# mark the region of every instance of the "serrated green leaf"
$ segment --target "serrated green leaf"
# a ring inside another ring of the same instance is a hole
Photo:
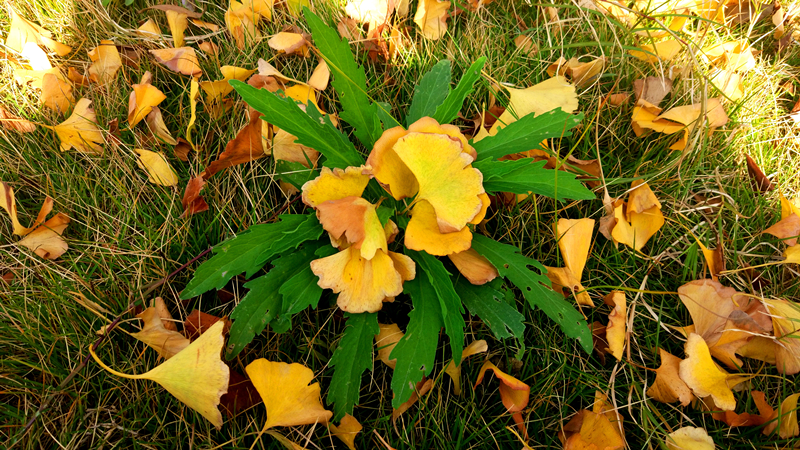
[[[436,111],[432,117],[441,124],[446,124],[451,122],[457,118],[460,111],[467,96],[474,91],[474,84],[480,77],[481,71],[486,61],[486,57],[481,57],[472,64],[463,75],[455,89],[451,90],[442,104],[437,107]]]
[[[429,70],[421,79],[419,83],[415,86],[413,98],[406,117],[406,125],[409,126],[421,118],[426,116],[433,117],[438,107],[444,102],[448,95],[451,76],[451,62],[445,59],[440,61]]]
[[[327,159],[322,164],[334,168],[344,168],[348,166],[361,166],[365,161],[352,144],[330,121],[329,116],[324,116],[311,104],[303,111],[293,99],[288,97],[281,97],[265,89],[259,89],[237,80],[231,80],[230,83],[248,105],[260,112],[274,125],[297,137],[295,142],[317,150]]]
[[[375,103],[378,105],[377,111],[379,119],[382,124],[384,129],[388,129],[395,126],[398,122],[391,114],[392,106],[387,102],[376,101]]]
[[[548,278],[541,273],[546,273],[546,269],[538,261],[528,258],[521,254],[519,249],[513,246],[500,243],[479,234],[474,234],[472,244],[472,248],[485,257],[495,266],[501,276],[505,277],[520,289],[522,293],[532,308],[538,307],[549,317],[558,324],[567,336],[576,339],[581,346],[587,353],[591,353],[593,345],[591,333],[586,322],[574,306],[565,300],[563,296],[550,289],[551,284]],[[529,266],[536,268],[540,273],[529,270]]]
[[[308,9],[304,9],[304,15],[314,38],[314,42],[330,69],[332,76],[332,84],[338,94],[342,108],[338,116],[353,127],[353,132],[366,148],[372,149],[374,143],[382,134],[381,124],[378,114],[378,105],[373,102],[367,94],[366,74],[363,68],[356,63],[348,42],[340,37],[336,30],[328,26],[317,16]],[[395,121],[394,126],[400,125]]]
[[[370,313],[352,314],[346,313],[346,326],[338,346],[331,358],[330,365],[334,370],[327,397],[329,403],[333,403],[334,415],[333,420],[338,421],[346,414],[352,414],[354,405],[358,403],[360,394],[361,378],[364,371],[372,367],[373,361],[373,339],[380,331],[376,313]]]
[[[486,137],[480,141],[471,143],[478,156],[478,160],[491,159],[498,160],[504,156],[541,148],[541,144],[545,139],[557,137],[564,137],[572,135],[569,130],[581,122],[583,118],[583,114],[573,115],[565,112],[560,108],[537,116],[529,114],[510,124],[500,129],[496,135]]]
[[[316,307],[323,290],[316,284],[316,278],[310,270],[310,261],[317,259],[316,250],[326,247],[332,248],[322,240],[302,245],[297,251],[286,254],[273,262],[274,266],[268,273],[243,284],[249,291],[229,316],[233,320],[225,359],[232,359],[248,344],[270,324],[276,333],[286,332],[291,324],[291,316],[311,304]],[[311,280],[308,273],[314,278]]]
[[[545,161],[532,162],[528,157],[513,161],[480,160],[472,164],[484,175],[484,188],[488,193],[503,192],[509,192],[517,194],[524,194],[531,192],[560,200],[568,199],[583,200],[590,200],[596,198],[595,194],[576,179],[576,175],[565,171],[550,169],[544,169]]]
[[[498,339],[505,339],[513,336],[521,341],[525,330],[524,317],[517,309],[505,301],[504,293],[497,290],[489,284],[479,285],[473,285],[461,277],[455,284],[455,289],[465,306],[469,309],[470,313],[479,317],[491,330]]]
[[[316,177],[319,172],[315,169],[310,169],[301,163],[293,161],[289,161],[277,160],[275,168],[275,176],[279,179],[288,183],[298,189],[301,189],[304,183]]]
[[[274,256],[295,248],[305,241],[318,239],[322,234],[323,230],[314,213],[307,215],[299,215],[285,214],[280,216],[280,221],[275,223],[254,225],[244,232],[219,244],[213,248],[214,256],[200,265],[195,272],[193,277],[181,294],[182,299],[192,298],[212,289],[221,289],[233,277],[245,271],[247,279],[260,269]]]
[[[440,331],[444,325],[437,294],[435,290],[426,277],[418,276],[413,280],[405,283],[404,292],[410,296],[414,308],[409,314],[409,322],[405,334],[391,352],[389,359],[397,359],[391,383],[394,396],[392,404],[395,409],[409,399],[419,381],[425,376],[431,373],[434,366]]]
[[[452,352],[455,364],[460,364],[460,358],[454,355],[461,355],[463,348],[465,322],[463,317],[464,309],[460,298],[453,287],[450,274],[439,259],[425,252],[406,250],[406,254],[411,257],[426,276],[437,296],[446,332],[449,337]],[[417,275],[421,275],[419,269]]]

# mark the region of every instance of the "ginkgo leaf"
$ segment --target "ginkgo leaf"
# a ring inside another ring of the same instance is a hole
[[[169,131],[164,122],[162,114],[159,107],[153,106],[151,112],[146,117],[146,122],[148,127],[153,134],[161,139],[165,142],[171,145],[176,145],[179,143],[172,136]]]
[[[405,412],[413,406],[418,400],[432,389],[434,383],[434,379],[429,379],[423,376],[422,380],[417,383],[414,390],[408,400],[403,403],[398,407],[393,409],[392,416],[392,420],[395,421]]]
[[[397,359],[389,359],[389,356],[396,345],[404,335],[397,324],[379,324],[379,334],[375,335],[375,344],[378,351],[378,358],[385,364],[392,369],[394,369],[397,363]]]
[[[34,230],[24,236],[18,243],[26,247],[44,259],[55,260],[68,250],[68,245],[62,237],[63,232],[71,221],[69,217],[62,213],[58,213],[50,219],[46,221]]]
[[[496,268],[483,256],[471,248],[464,251],[447,255],[461,274],[473,285],[482,285],[487,283],[499,276]]]
[[[302,34],[289,32],[280,32],[268,40],[269,47],[281,53],[290,54],[295,54],[306,57],[310,55],[310,51],[308,47],[308,43]]]
[[[327,88],[330,77],[330,70],[326,62],[321,59],[310,77],[307,84],[315,89],[319,91],[323,91]]]
[[[6,129],[21,133],[29,133],[35,131],[36,127],[34,123],[15,115],[10,112],[2,105],[0,105],[0,124]]]
[[[54,131],[61,141],[61,151],[66,151],[74,147],[77,151],[89,153],[101,153],[103,149],[102,145],[104,141],[102,131],[96,126],[96,116],[94,110],[90,107],[91,101],[85,98],[81,98],[76,104],[71,115],[63,122],[50,128]]]
[[[354,20],[360,23],[368,23],[371,30],[386,24],[390,21],[397,2],[396,0],[349,0],[345,8],[345,13]]]
[[[780,373],[790,375],[800,373],[800,341],[797,337],[800,326],[800,308],[796,303],[777,299],[762,300],[766,306],[772,320],[773,330],[775,338],[775,365]],[[800,248],[800,244],[790,248]]]
[[[320,157],[320,153],[312,148],[303,145],[296,142],[297,138],[284,130],[280,129],[273,136],[271,149],[270,152],[276,161],[286,161],[297,162],[309,168],[309,161],[312,167],[315,167]]]
[[[88,69],[88,73],[90,80],[99,84],[105,86],[114,81],[117,72],[122,65],[122,60],[116,46],[112,40],[102,40],[98,46],[88,52],[88,54],[93,63]]]
[[[202,74],[194,48],[190,47],[180,47],[178,48],[152,49],[148,51],[155,57],[157,62],[163,65],[170,70],[179,73],[195,77]]]
[[[621,417],[606,401],[606,396],[600,392],[596,392],[594,405],[592,410],[581,410],[563,427],[558,436],[563,445],[565,450],[585,450],[594,449],[615,450],[623,448],[625,444],[621,431]]]
[[[609,345],[608,351],[619,361],[621,361],[626,339],[626,325],[627,321],[626,312],[626,299],[624,291],[613,291],[604,298],[604,303],[614,308],[609,315],[609,322],[606,328],[606,339]]]
[[[339,439],[351,450],[355,450],[355,439],[358,433],[362,431],[363,427],[354,417],[346,413],[345,415],[341,420],[339,425],[329,424],[329,429],[332,435]]]
[[[26,43],[31,42],[45,47],[54,52],[60,56],[65,56],[71,52],[72,48],[56,41],[51,38],[52,34],[43,28],[21,17],[11,5],[7,5],[11,22],[9,31],[5,42],[5,46],[18,52],[22,52]]]
[[[782,262],[787,263],[793,263],[800,264],[800,244],[787,248],[784,253],[785,260]]]
[[[625,203],[618,203],[614,205],[614,215],[616,223],[611,232],[613,239],[639,251],[644,247],[649,239],[664,225],[665,221],[660,208],[661,206],[647,183],[643,183],[640,179],[632,183],[632,192],[629,198],[629,202],[633,199],[633,206],[629,206]],[[646,209],[642,210],[646,205],[651,205]]]
[[[486,361],[481,368],[477,379],[473,387],[474,390],[482,381],[487,370],[491,369],[500,383],[499,390],[502,402],[508,412],[512,413],[512,417],[520,430],[527,439],[527,430],[524,425],[521,412],[527,406],[530,395],[530,386],[529,386],[516,378],[502,371],[490,361]]]
[[[188,17],[186,13],[174,10],[167,10],[166,13],[168,23],[173,40],[173,47],[182,47],[184,43],[184,35],[185,31],[188,26]]]
[[[158,309],[154,306],[146,309],[135,317],[143,320],[143,327],[141,331],[130,334],[135,338],[146,344],[158,352],[161,357],[168,359],[174,356],[187,347],[190,343],[189,339],[176,331],[166,329]]]
[[[203,41],[198,44],[198,48],[202,51],[210,55],[219,55],[219,47],[212,42],[208,41]]]
[[[250,8],[252,11],[271,21],[274,5],[275,0],[243,0],[242,5],[246,8]]]
[[[565,266],[569,268],[580,282],[583,272],[589,253],[595,220],[590,218],[576,219],[568,219],[560,218],[554,226],[559,248]]]
[[[163,186],[176,186],[178,182],[177,174],[166,159],[163,153],[140,149],[133,149],[134,153],[138,154],[137,165],[148,173],[148,182]]]
[[[50,109],[57,112],[62,113],[66,112],[74,101],[72,84],[69,80],[64,78],[61,74],[45,73],[42,78],[40,101],[41,104]]]
[[[181,217],[188,217],[194,214],[205,211],[209,209],[208,205],[205,200],[200,194],[206,182],[202,175],[197,176],[188,181],[182,200],[182,204],[185,210]]]
[[[546,276],[551,281],[553,290],[563,294],[568,298],[569,293],[563,293],[565,288],[575,296],[577,304],[592,307],[594,303],[579,280],[568,267],[558,268],[550,267],[546,267],[547,271]]]
[[[159,89],[151,85],[152,74],[148,71],[143,75],[139,84],[135,84],[129,98],[128,115],[128,121],[131,128],[146,117],[153,109],[163,101],[167,97]]]
[[[499,129],[530,113],[537,115],[559,108],[568,113],[573,113],[578,107],[578,101],[575,86],[566,81],[563,76],[556,76],[525,89],[507,88],[510,95],[509,106],[490,129],[489,134],[494,136]]]
[[[713,362],[708,346],[701,336],[695,333],[691,333],[688,338],[686,346],[687,358],[680,363],[679,368],[680,376],[698,397],[704,397],[711,396],[717,406],[724,410],[735,410],[736,400],[728,383],[729,374],[721,369]]]
[[[223,336],[224,324],[221,320],[215,324],[182,351],[148,372],[138,375],[129,375],[118,372],[105,365],[96,354],[92,345],[88,349],[97,363],[112,374],[129,379],[145,379],[155,381],[182,402],[205,417],[219,430],[222,425],[222,417],[218,407],[221,396],[227,392],[230,376],[230,370],[220,357],[224,342]]]
[[[682,406],[686,406],[693,401],[695,397],[691,390],[680,377],[679,372],[681,359],[660,348],[659,350],[661,364],[656,371],[656,377],[655,381],[647,391],[647,395],[658,401],[666,403],[671,403],[679,401]]]
[[[276,426],[293,426],[320,423],[325,424],[333,415],[332,411],[325,410],[321,402],[320,389],[319,383],[310,384],[314,377],[312,370],[300,364],[294,363],[273,362],[260,358],[250,363],[246,368],[247,373],[260,395],[267,410],[267,419],[261,432]]]
[[[431,0],[420,0],[414,17],[414,21],[419,27],[424,36],[428,39],[437,40],[443,36],[447,30],[447,25],[446,21],[448,17],[447,11],[451,5],[451,1]]]
[[[153,306],[155,309],[165,329],[173,331],[177,331],[177,327],[162,297],[156,297],[153,302]]]
[[[153,19],[149,19],[144,23],[138,27],[136,31],[139,35],[144,37],[155,38],[159,37],[162,33],[157,23]]]
[[[699,428],[687,426],[679,429],[667,435],[665,441],[666,445],[669,450],[715,450],[716,448],[712,439],[703,428]]]
[[[228,142],[224,150],[215,161],[211,162],[205,170],[205,178],[207,179],[220,171],[233,166],[255,160],[265,157],[265,142],[262,135],[262,123],[261,114],[255,111],[250,113],[250,119],[247,125],[238,132],[235,138]]]
[[[772,421],[765,426],[762,432],[766,435],[773,433],[777,428],[780,439],[788,439],[800,435],[800,428],[798,424],[797,405],[800,394],[794,394],[787,397],[782,401],[780,406],[777,411],[774,411],[768,421]]]
[[[226,26],[240,50],[243,50],[248,42],[251,43],[255,42],[261,38],[261,34],[257,27],[259,21],[261,16],[253,11],[252,9],[235,0],[231,0],[230,5],[224,16]]]
[[[213,81],[207,81],[199,82],[200,86],[212,102],[219,101],[233,90],[233,88],[228,81],[234,79],[244,81],[252,75],[256,71],[233,66],[221,66],[220,70],[223,76],[223,80]]]
[[[652,44],[645,44],[639,45],[640,50],[629,50],[629,53],[633,56],[643,61],[651,63],[657,63],[660,61],[669,61],[676,57],[682,48],[682,44],[673,38],[669,38]]]
[[[453,392],[457,395],[461,396],[461,370],[463,361],[469,357],[481,353],[486,353],[488,350],[488,343],[484,340],[477,340],[465,347],[461,355],[459,364],[457,366],[454,360],[451,360],[445,369],[445,373],[449,375],[453,382],[454,387]]]
[[[432,205],[426,200],[419,200],[411,211],[411,219],[408,224],[404,241],[404,245],[411,250],[424,251],[432,255],[441,256],[449,256],[453,254],[465,252],[470,249],[472,238],[472,233],[466,225],[460,230],[445,233],[441,232],[436,212]]]

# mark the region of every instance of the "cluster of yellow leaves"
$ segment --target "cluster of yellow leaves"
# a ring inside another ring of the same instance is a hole
[[[51,197],[46,198],[33,224],[29,227],[24,227],[19,221],[17,211],[15,194],[13,188],[4,182],[0,182],[0,205],[8,214],[12,223],[12,233],[22,237],[18,244],[24,246],[42,258],[54,260],[61,256],[68,249],[68,245],[61,236],[70,222],[70,218],[61,212],[46,220],[47,215],[52,211],[54,202]]]
[[[613,241],[615,245],[622,243],[638,251],[642,249],[650,238],[654,236],[664,224],[664,217],[661,211],[661,204],[647,183],[641,180],[636,180],[632,183],[627,202],[620,199],[612,199],[607,196],[604,200],[606,215],[600,220],[600,232],[607,238]]]
[[[736,386],[750,379],[750,375],[730,374],[716,363],[715,359],[735,371],[744,364],[739,356],[757,359],[774,365],[784,374],[800,373],[800,347],[790,337],[799,330],[800,308],[789,301],[759,299],[723,286],[717,281],[707,279],[690,282],[680,287],[677,292],[692,317],[693,325],[680,329],[687,338],[685,349],[686,358],[682,360],[660,348],[661,364],[656,371],[656,379],[646,394],[656,400],[667,403],[679,402],[683,407],[700,399],[701,407],[714,412],[713,417],[732,426],[752,426],[764,424],[780,416],[769,407],[761,393],[752,393],[760,412],[758,416],[745,413],[735,414],[737,404],[734,392]],[[789,415],[762,430],[767,435],[780,426],[781,438],[798,435],[797,418]],[[782,406],[796,404],[798,394],[787,397]]]
[[[558,436],[565,450],[601,449],[610,450],[622,449],[625,445],[621,416],[613,406],[608,403],[607,396],[598,390],[595,394],[595,401],[591,410],[581,410],[565,425]]]

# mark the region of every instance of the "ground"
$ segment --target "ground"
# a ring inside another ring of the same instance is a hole
[[[523,415],[534,448],[560,447],[557,433],[576,411],[591,407],[596,389],[607,393],[622,415],[629,448],[658,448],[667,433],[686,425],[705,427],[720,448],[779,448],[788,441],[762,434],[760,428],[730,428],[701,410],[657,403],[644,394],[658,365],[657,347],[683,356],[683,339],[673,327],[692,323],[675,290],[682,284],[709,275],[693,234],[710,247],[723,246],[727,269],[735,269],[781,259],[784,244],[760,233],[780,218],[779,191],[793,199],[799,187],[798,129],[788,115],[795,102],[800,51],[794,42],[779,48],[771,20],[707,27],[702,20],[688,26],[682,54],[669,63],[651,64],[629,55],[639,39],[614,18],[572,3],[534,4],[523,1],[498,1],[474,11],[466,10],[448,19],[448,33],[436,42],[422,38],[409,16],[409,44],[393,62],[372,61],[360,41],[351,45],[367,72],[371,98],[389,103],[397,117],[408,107],[416,81],[441,58],[451,59],[455,80],[476,58],[487,56],[482,78],[461,113],[470,119],[489,105],[494,81],[524,88],[549,78],[546,68],[560,57],[608,58],[601,77],[577,91],[584,121],[569,138],[550,143],[563,156],[601,160],[611,197],[623,196],[636,176],[648,182],[661,202],[667,223],[640,253],[615,245],[596,232],[583,282],[596,302],[612,289],[626,290],[632,330],[623,361],[586,354],[539,311],[526,310],[525,353],[514,340],[497,341],[477,319],[469,323],[466,341],[488,339],[491,359],[531,386],[531,400]],[[167,98],[160,106],[174,136],[182,136],[189,118],[189,78],[164,69],[144,53],[137,68],[124,67],[110,87],[78,87],[79,94],[92,100],[101,129],[119,118],[121,143],[96,156],[60,151],[57,136],[43,125],[27,135],[4,131],[0,145],[0,180],[14,185],[22,223],[29,223],[46,195],[72,220],[64,235],[71,248],[57,261],[44,260],[17,244],[8,220],[1,223],[0,273],[13,272],[13,280],[0,284],[0,439],[21,448],[249,448],[266,415],[259,405],[226,422],[220,432],[153,383],[120,379],[91,363],[61,390],[56,388],[83,359],[98,330],[134,302],[162,296],[177,320],[196,309],[219,316],[227,316],[243,294],[241,278],[221,292],[182,302],[178,297],[197,264],[150,290],[153,284],[220,241],[270,218],[289,201],[277,186],[271,157],[238,166],[212,179],[203,191],[211,210],[183,219],[181,200],[185,183],[204,169],[248,121],[241,101],[218,120],[200,112],[194,134],[204,149],[184,162],[174,157],[172,146],[141,141],[141,133],[125,128],[130,89],[148,69]],[[521,448],[511,420],[499,400],[496,381],[471,389],[480,367],[479,357],[464,363],[464,393],[457,397],[441,369],[449,359],[447,341],[442,339],[435,388],[396,422],[391,421],[391,371],[381,364],[364,376],[361,401],[354,414],[366,429],[356,441],[358,448],[378,448],[378,435],[395,448]],[[758,51],[756,68],[744,75],[744,98],[723,103],[731,120],[713,135],[697,132],[684,152],[668,150],[675,137],[656,134],[638,138],[631,129],[631,101],[616,108],[602,102],[608,93],[631,92],[635,78],[681,72],[665,105],[686,105],[718,94],[708,83],[709,64],[692,56],[700,47],[745,36]],[[156,2],[135,1],[130,7],[113,0],[108,8],[89,0],[33,0],[11,2],[23,16],[40,24],[77,50],[59,62],[83,72],[89,65],[88,51],[104,39],[144,49],[164,46],[131,33],[148,16],[168,30],[163,12],[143,9]],[[492,209],[485,233],[552,267],[561,265],[551,226],[557,218],[603,217],[602,188],[596,201],[562,202],[541,198]],[[239,372],[256,357],[303,363],[313,369],[324,390],[331,375],[327,365],[344,322],[327,296],[316,311],[307,311],[289,334],[264,333],[231,363]],[[307,80],[317,59],[277,56],[265,39],[291,23],[307,30],[304,22],[277,8],[272,21],[261,24],[264,39],[240,51],[224,30],[226,2],[197,2],[207,21],[223,26],[218,34],[191,27],[187,36],[206,34],[220,49],[219,56],[201,56],[204,79],[219,79],[222,64],[253,68],[261,57],[295,79]],[[754,285],[743,271],[721,276],[721,282],[742,292],[770,298],[798,299],[797,265],[760,268],[764,283]],[[3,64],[0,94],[4,108],[38,124],[54,125],[65,117],[40,107],[36,90],[14,83],[12,64]],[[125,373],[142,373],[158,362],[152,351],[121,332],[102,347],[103,358]],[[774,368],[749,359],[741,371],[756,374],[745,390],[763,390],[773,405],[799,389],[795,376],[781,376]],[[164,153],[179,175],[179,187],[167,188],[148,183],[131,150],[145,144]],[[320,426],[283,430],[295,441],[312,449],[342,447]],[[748,153],[779,189],[764,193],[753,189],[744,162]],[[343,14],[337,4],[311,0],[317,11],[332,25]],[[532,53],[517,48],[513,40],[521,33],[531,37],[539,50]],[[608,306],[583,310],[589,321],[607,322]],[[320,102],[329,112],[337,112],[337,97],[329,87]],[[50,402],[27,432],[23,427],[48,397]],[[736,394],[748,412],[755,409],[747,393]],[[399,306],[381,314],[387,321],[400,312]],[[0,29],[8,31],[8,14],[1,12]],[[722,199],[717,207],[704,206],[702,199]],[[261,446],[275,449],[277,444],[264,436]],[[471,132],[472,122],[460,119],[456,123]],[[659,28],[644,17],[638,26]],[[287,210],[301,211],[298,201]]]

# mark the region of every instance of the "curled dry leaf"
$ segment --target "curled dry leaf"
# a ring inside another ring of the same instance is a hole
[[[521,413],[527,405],[530,397],[530,387],[526,384],[514,377],[502,371],[490,361],[486,361],[482,366],[473,388],[474,390],[482,381],[486,371],[491,369],[500,383],[499,390],[502,402],[506,409],[512,416],[518,428],[527,441],[528,436],[527,429],[524,424]]]
[[[65,56],[71,52],[72,48],[66,45],[53,40],[51,32],[21,17],[14,9],[11,5],[7,5],[11,22],[7,37],[6,36],[5,46],[18,52],[22,52],[26,43],[34,43],[45,47],[54,52],[60,56]]]
[[[447,255],[459,271],[471,284],[478,285],[482,285],[491,281],[499,275],[497,269],[483,256],[471,248],[464,251]]]
[[[156,61],[172,71],[193,77],[202,75],[202,71],[199,65],[196,54],[194,49],[190,47],[178,47],[180,48],[152,49],[148,51],[156,58]]]
[[[660,402],[667,403],[680,402],[681,406],[686,406],[693,401],[695,397],[688,385],[680,378],[679,371],[681,359],[660,348],[659,351],[661,364],[656,371],[656,378],[654,383],[647,391],[647,395]]]
[[[142,149],[133,149],[133,152],[140,156],[137,160],[137,165],[148,173],[148,182],[163,186],[176,186],[178,181],[177,175],[162,152],[154,152]]]
[[[182,204],[184,208],[184,212],[181,217],[189,217],[194,214],[205,211],[209,209],[208,205],[205,200],[200,194],[206,183],[206,182],[202,174],[189,180],[186,187],[182,200]]]
[[[5,129],[21,133],[29,133],[35,131],[36,127],[34,123],[15,115],[11,113],[2,105],[0,105],[0,123]]]
[[[172,317],[162,297],[156,297],[154,300],[153,305],[155,308],[159,317],[161,318],[164,328],[168,330],[177,331],[177,327],[172,319]]]
[[[788,200],[781,193],[781,220],[764,231],[763,233],[770,234],[782,240],[791,247],[797,245],[797,238],[800,233],[800,208]]]
[[[588,256],[591,245],[592,234],[595,220],[588,218],[574,220],[561,218],[553,227],[558,240],[558,246],[565,265],[565,269],[553,268],[548,268],[548,276],[554,284],[554,289],[560,292],[560,288],[566,287],[573,292],[579,305],[594,306],[593,302],[581,284],[582,275]]]
[[[619,361],[621,361],[626,339],[627,318],[626,315],[626,299],[624,291],[613,291],[604,297],[604,303],[614,308],[609,315],[609,322],[606,328],[606,339],[609,346],[607,350],[610,353]]]
[[[345,415],[341,420],[339,425],[329,424],[329,429],[332,435],[339,439],[351,450],[355,450],[355,439],[358,433],[362,431],[363,427],[354,417],[346,413]]]
[[[116,46],[112,40],[102,40],[99,46],[88,52],[88,54],[93,63],[88,70],[89,79],[103,86],[106,86],[114,81],[117,72],[122,65],[122,60]]]
[[[265,156],[265,143],[262,134],[262,124],[261,113],[251,111],[249,123],[238,132],[235,138],[228,142],[224,150],[215,161],[212,162],[205,170],[205,179],[208,179],[215,174],[223,169],[254,160],[259,159]]]
[[[0,182],[0,205],[8,214],[12,222],[12,233],[23,237],[17,244],[23,245],[41,257],[50,260],[54,260],[61,256],[69,247],[61,236],[71,220],[61,212],[45,222],[46,216],[52,211],[53,201],[51,197],[46,198],[33,224],[29,227],[22,226],[18,219],[16,202],[13,188],[4,182]]]
[[[188,346],[191,342],[185,337],[176,331],[166,329],[158,308],[153,306],[146,309],[135,317],[142,319],[144,324],[141,331],[130,334],[135,338],[146,344],[158,352],[160,356],[166,359],[170,359]]]
[[[59,138],[61,145],[61,151],[66,151],[72,148],[80,152],[89,153],[102,153],[104,140],[102,131],[96,126],[96,116],[94,110],[90,107],[91,101],[85,98],[81,98],[76,104],[72,114],[63,122],[59,124],[48,128],[52,129]]]
[[[488,350],[488,343],[484,340],[478,340],[471,343],[471,344],[464,348],[458,366],[452,359],[444,371],[449,375],[453,382],[455,394],[461,396],[461,364],[468,357],[481,353],[486,353]]]
[[[397,409],[393,409],[392,416],[392,420],[395,421],[405,412],[413,406],[418,400],[432,389],[434,383],[434,379],[428,379],[423,376],[422,380],[416,384],[415,390],[407,401],[400,405]]]
[[[399,341],[404,335],[397,324],[379,324],[379,334],[375,335],[375,344],[378,351],[378,358],[385,364],[392,369],[396,367],[397,359],[389,359],[391,352]]]
[[[247,373],[260,395],[267,410],[267,419],[262,431],[277,426],[293,426],[319,423],[326,424],[333,414],[331,411],[325,410],[321,402],[319,383],[308,384],[315,378],[312,370],[298,363],[289,364],[280,362],[272,362],[262,358],[254,361],[246,367]],[[222,328],[222,323],[218,322],[214,327]]]
[[[103,363],[96,354],[93,346],[88,347],[91,355],[99,365],[112,374],[129,379],[145,379],[154,381],[162,386],[179,400],[205,417],[219,430],[222,425],[222,417],[218,407],[222,395],[226,393],[230,378],[230,370],[220,357],[224,342],[222,335],[223,325],[220,321],[199,338],[173,357],[148,372],[138,375],[129,375],[115,371]]]
[[[446,21],[448,17],[447,11],[452,3],[448,1],[432,0],[420,0],[418,4],[418,8],[414,17],[414,21],[419,27],[424,36],[428,39],[437,40],[443,36],[447,30],[447,26]]]
[[[667,435],[665,441],[666,447],[670,450],[684,450],[688,449],[697,450],[715,450],[715,446],[713,440],[703,428],[699,428],[687,426],[679,429]]]
[[[616,220],[611,231],[612,239],[617,243],[622,243],[638,251],[642,249],[650,238],[662,227],[665,222],[661,209],[661,205],[647,183],[640,180],[634,180],[628,203],[617,201],[613,203],[613,216]]]
[[[152,111],[154,107],[158,106],[166,97],[161,91],[150,83],[152,78],[152,74],[148,71],[143,75],[139,84],[135,84],[129,98],[128,115],[129,126],[132,128],[147,116]]]
[[[149,129],[153,134],[168,144],[177,146],[178,142],[173,138],[165,124],[163,118],[160,108],[156,106],[154,106],[151,111],[146,117],[146,122]]]
[[[765,175],[756,162],[751,156],[746,154],[746,162],[748,174],[754,191],[767,192],[774,189],[775,187],[766,175]]]
[[[308,43],[302,34],[289,32],[280,32],[268,40],[269,47],[281,53],[290,54],[296,54],[305,57],[310,56],[310,50],[308,46]]]

